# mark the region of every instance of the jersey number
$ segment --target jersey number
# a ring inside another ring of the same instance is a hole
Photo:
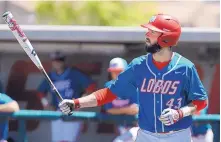
[[[166,107],[167,106],[170,108],[174,107],[172,108],[176,109],[179,109],[181,106],[182,98],[179,98],[175,100],[176,99],[172,98],[166,103]]]

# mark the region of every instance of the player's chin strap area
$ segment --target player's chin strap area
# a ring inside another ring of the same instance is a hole
[[[153,54],[160,51],[162,48],[158,43],[156,43],[152,45],[147,46],[149,45],[145,45],[145,49],[147,53],[152,53]],[[162,34],[157,38],[159,38],[164,34]]]
[[[145,45],[145,49],[147,53],[152,53],[153,54],[160,51],[161,50],[161,46],[160,45],[156,43],[157,44],[150,45],[152,46]]]
[[[157,42],[156,44],[149,46],[145,45],[145,49],[147,53],[152,53],[153,54],[159,52],[162,48]],[[170,47],[170,50],[172,50],[172,47]]]

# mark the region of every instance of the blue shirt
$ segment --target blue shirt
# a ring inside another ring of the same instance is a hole
[[[109,86],[110,90],[119,97],[124,99],[126,98],[130,98],[132,94],[124,93],[127,88],[139,88],[139,113],[138,122],[140,128],[154,133],[167,132],[174,130],[179,130],[187,128],[191,126],[192,122],[192,116],[185,117],[174,124],[170,126],[166,126],[158,119],[160,116],[162,111],[167,108],[178,109],[188,104],[193,100],[207,100],[207,94],[200,80],[195,67],[193,63],[179,54],[174,52],[171,60],[169,64],[160,71],[153,63],[152,54],[148,54],[134,59],[128,66],[126,70],[120,74],[116,80]]]
[[[0,119],[0,140],[6,140],[8,136],[8,132],[9,124],[8,120],[2,119]],[[5,94],[0,93],[0,106],[2,104],[6,104],[12,102],[13,101],[10,97]]]
[[[55,72],[53,71],[48,74],[55,86],[58,90],[60,94],[64,99],[68,99],[79,98],[81,94],[89,85],[93,83],[93,82],[89,77],[77,70],[71,69],[72,68],[67,68],[63,73],[59,75]],[[54,105],[57,109],[59,101],[55,94],[46,80],[43,80],[43,81],[38,88],[38,91],[45,93],[50,92],[52,95],[52,105]]]
[[[104,105],[104,109],[107,110],[113,108],[119,108],[128,106],[134,103],[138,104],[136,103],[138,103],[137,101],[137,97],[139,97],[135,94],[137,94],[137,90],[131,88],[125,89],[126,91],[124,92],[129,94],[130,93],[132,94],[128,96],[132,96],[130,97],[132,98],[124,99],[119,98],[119,97],[111,102]],[[104,86],[106,88],[111,85],[114,81],[115,80],[111,80],[111,81],[106,82]]]

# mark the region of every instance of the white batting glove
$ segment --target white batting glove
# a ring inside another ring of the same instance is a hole
[[[43,98],[42,97],[41,102],[44,108],[45,107],[49,105],[49,104],[48,100],[45,98]]]
[[[74,101],[72,100],[64,99],[63,101],[59,103],[59,107],[62,112],[63,113],[67,115],[71,115],[74,108]]]
[[[164,125],[169,126],[175,123],[180,120],[183,116],[183,114],[181,110],[176,110],[168,108],[166,109],[164,109],[162,113],[161,114],[161,115],[159,119],[163,124],[164,122]]]

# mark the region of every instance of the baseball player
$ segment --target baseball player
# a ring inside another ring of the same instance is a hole
[[[125,99],[118,98],[109,103],[104,105],[104,108],[107,113],[114,115],[135,115],[138,113],[137,98]],[[117,79],[117,76],[123,71],[124,71],[127,66],[127,61],[121,58],[114,58],[110,61],[108,71],[110,74],[112,80],[106,83],[105,82],[105,87],[107,87],[112,84],[113,81]],[[132,139],[135,139],[137,133],[135,130],[135,132],[124,126],[118,126],[118,132],[121,134],[112,142],[130,142],[135,141]],[[133,90],[134,89],[130,90],[128,87],[127,93],[137,93],[137,91]],[[135,96],[136,98],[136,95],[132,95],[130,96]],[[134,127],[133,130],[135,129]]]
[[[199,111],[207,106],[207,94],[203,85],[199,78],[194,64],[189,60],[177,53],[172,51],[173,46],[177,45],[181,32],[181,27],[179,21],[175,18],[169,15],[163,14],[159,14],[152,16],[148,23],[141,26],[147,29],[145,36],[146,44],[145,48],[148,53],[135,59],[130,63],[125,71],[121,73],[115,81],[111,85],[106,88],[101,89],[85,97],[72,100],[64,100],[58,105],[64,114],[68,114],[74,109],[79,108],[100,106],[112,101],[118,97],[123,99],[130,98],[132,94],[125,93],[128,88],[139,89],[138,97],[139,99],[139,115],[138,119],[139,127],[136,142],[191,142],[191,132],[190,127],[192,123],[192,114],[197,111]]]
[[[19,107],[16,101],[12,100],[8,95],[1,93],[0,94],[0,113],[3,112],[12,113],[10,112],[15,112],[19,110]],[[0,142],[7,142],[8,134],[9,124],[8,120],[7,120],[3,118],[1,118],[0,121]]]
[[[84,92],[89,94],[95,90],[95,84],[89,77],[77,70],[66,66],[65,61],[65,55],[64,55],[60,52],[56,51],[50,55],[50,57],[52,61],[52,66],[53,70],[48,74],[55,86],[58,90],[63,98],[66,99],[74,99],[81,97],[81,94]],[[53,142],[57,142],[62,141],[72,142],[76,140],[83,127],[83,123],[81,122],[75,122],[71,121],[69,122],[65,122],[61,120],[55,120],[57,121],[52,121],[52,132]],[[54,108],[54,110],[59,110],[58,108],[58,104],[59,100],[58,99],[51,88],[46,80],[43,80],[38,89],[39,92],[38,95],[45,109],[46,108],[50,108],[48,109]],[[45,97],[48,92],[51,94],[52,101],[51,105]],[[67,129],[62,129],[62,127],[64,127]],[[59,127],[60,129],[57,128]]]

